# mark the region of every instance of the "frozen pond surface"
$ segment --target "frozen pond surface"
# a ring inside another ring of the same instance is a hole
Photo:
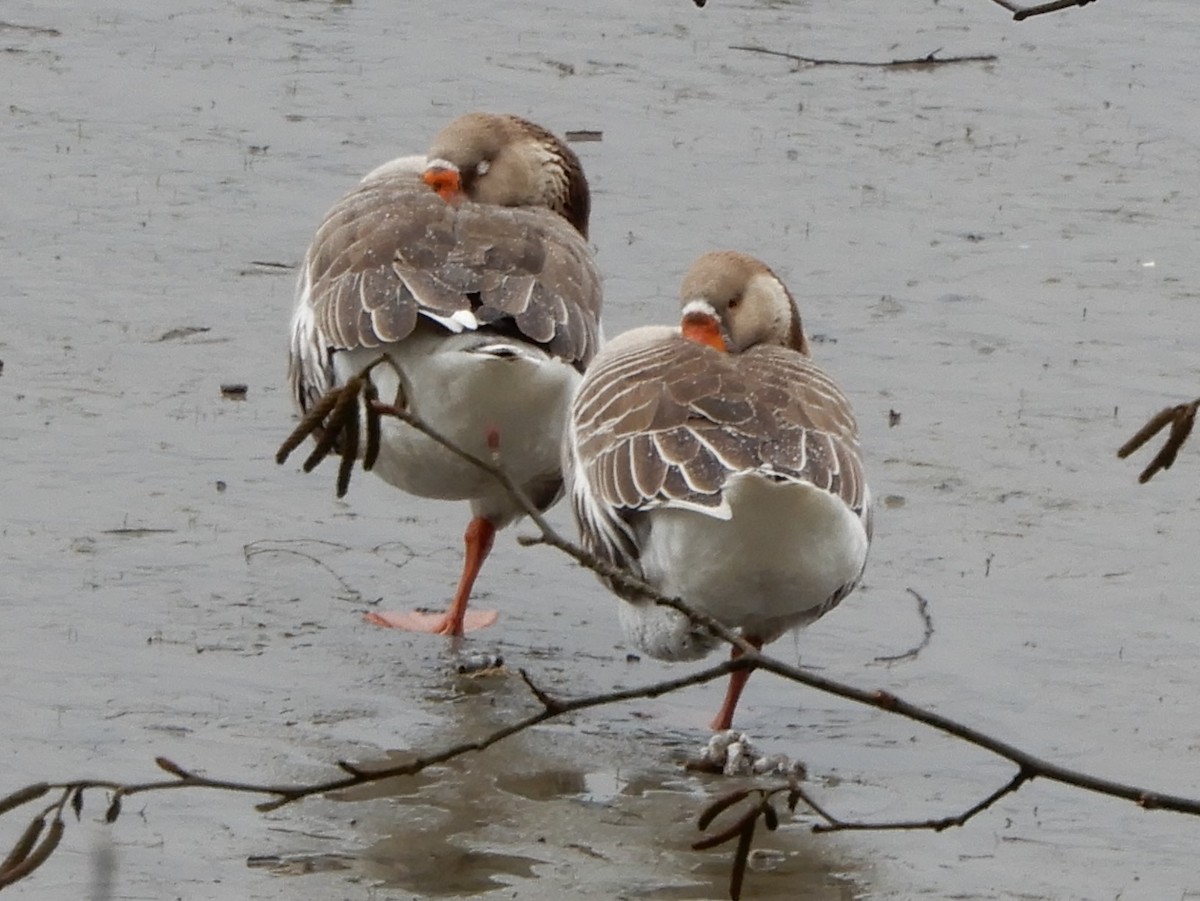
[[[1196,349],[1200,123],[1193,0],[1104,3],[1017,24],[988,0],[850,3],[747,0],[527,4],[320,2],[154,4],[8,1],[0,13],[5,218],[0,233],[0,689],[2,792],[45,777],[155,778],[155,754],[220,777],[288,781],[328,776],[336,759],[376,761],[481,735],[531,708],[517,679],[459,681],[445,643],[362,625],[371,603],[443,603],[456,576],[465,508],[418,502],[363,477],[337,502],[329,469],[308,476],[271,458],[292,423],[283,365],[294,265],[326,207],[372,165],[420,149],[440,125],[470,108],[519,113],[555,130],[600,129],[603,141],[577,145],[594,189],[593,239],[606,280],[608,333],[671,317],[679,276],[697,254],[718,245],[750,250],[774,265],[798,297],[819,356],[855,400],[880,511],[865,588],[776,654],[865,687],[883,687],[1070,766],[1179,794],[1200,795],[1197,453],[1142,488],[1113,450],[1159,406],[1200,394]],[[140,796],[107,828],[97,795],[46,869],[9,892],[27,899],[724,898],[729,854],[689,852],[697,808],[728,784],[682,773],[675,760],[702,742],[720,687],[582,713],[405,783],[258,815],[247,797],[195,791]],[[958,831],[813,837],[799,822],[770,837],[783,861],[749,877],[746,898],[1171,899],[1200,897],[1195,857],[1200,821],[1035,783]],[[822,801],[849,818],[940,816],[961,810],[1008,778],[1001,764],[910,724],[758,675],[750,684],[739,722],[763,747],[803,757]],[[549,550],[516,547],[517,528],[501,538],[480,587],[502,621],[466,647],[498,652],[562,695],[650,681],[685,669],[626,661],[612,601],[598,583]],[[995,53],[997,61],[913,71],[837,66],[803,68],[731,44],[848,61]],[[937,633],[918,659],[888,668],[873,661],[911,646],[922,632],[908,588],[928,597]],[[244,403],[221,398],[221,382],[248,384]],[[27,818],[0,819],[5,844]]]

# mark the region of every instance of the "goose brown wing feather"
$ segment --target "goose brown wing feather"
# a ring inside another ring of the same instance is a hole
[[[564,218],[544,208],[510,208],[466,202],[457,207],[446,203],[410,172],[369,180],[339,200],[328,213],[309,248],[299,286],[300,302],[308,304],[313,333],[306,338],[315,348],[300,347],[302,337],[293,337],[293,379],[302,407],[332,382],[328,368],[328,351],[370,347],[406,339],[423,313],[443,318],[470,311],[481,324],[508,324],[520,335],[582,371],[599,346],[600,277],[585,240]]]
[[[620,514],[678,503],[706,507],[720,506],[722,490],[732,475],[756,470],[782,481],[806,482],[839,495],[851,508],[861,512],[865,494],[855,421],[844,396],[828,376],[806,356],[778,347],[756,347],[742,354],[722,354],[681,338],[668,338],[599,358],[582,387],[575,406],[579,466],[584,466],[597,495],[593,500]]]

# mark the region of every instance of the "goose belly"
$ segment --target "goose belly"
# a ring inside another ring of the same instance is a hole
[[[407,407],[455,445],[482,459],[498,462],[520,485],[556,476],[560,470],[560,445],[571,396],[580,376],[571,366],[528,346],[513,345],[513,353],[478,352],[470,341],[457,342],[454,336],[432,349],[413,339],[385,350],[405,375],[406,395],[395,371],[387,365],[376,366],[370,374],[381,401]],[[492,477],[412,427],[393,417],[382,417],[380,453],[373,472],[391,484],[413,495],[445,499],[476,499],[485,495],[503,495],[503,490]],[[334,360],[340,383],[379,357],[379,348],[340,353]],[[498,437],[497,448],[489,447],[489,434]]]
[[[745,635],[770,642],[790,629],[809,624],[833,606],[831,599],[860,578],[869,543],[863,522],[841,499],[811,485],[775,482],[754,474],[733,477],[725,492],[732,516],[725,520],[693,509],[661,508],[646,512],[635,526],[642,538],[641,564],[645,578],[666,595],[679,597]],[[651,655],[678,659],[699,656],[706,650],[671,610],[644,604],[630,604],[622,619],[630,637]]]

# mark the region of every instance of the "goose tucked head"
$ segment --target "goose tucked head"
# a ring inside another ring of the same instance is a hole
[[[739,353],[759,344],[772,344],[790,348],[806,355],[809,349],[795,302],[787,288],[769,267],[754,257],[734,251],[714,251],[701,256],[690,268],[683,281],[681,293],[682,312],[681,333],[685,338],[731,353]]]
[[[561,215],[586,238],[590,211],[590,192],[580,163],[575,153],[553,134],[531,122],[514,116],[471,112],[454,120],[434,137],[422,179],[449,203],[456,204],[466,201],[510,207],[545,207]]]

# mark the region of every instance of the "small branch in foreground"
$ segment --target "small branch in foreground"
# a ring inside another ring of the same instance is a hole
[[[470,454],[440,434],[410,409],[368,397],[365,406],[369,430],[373,418],[385,415],[398,418],[498,480],[532,519],[541,535],[519,539],[522,544],[549,544],[628,592],[680,612],[743,652],[737,659],[695,675],[697,681],[681,679],[629,692],[619,692],[566,702],[551,698],[524,679],[543,706],[542,712],[479,742],[469,743],[431,759],[438,763],[467,750],[480,750],[501,739],[559,714],[634,697],[649,697],[702,681],[708,681],[735,669],[763,669],[785,679],[842,698],[897,714],[984,749],[1015,764],[1019,771],[1009,782],[956,816],[932,820],[879,824],[847,823],[824,813],[809,801],[805,802],[828,821],[823,830],[848,829],[944,828],[961,824],[1036,777],[1131,801],[1149,809],[1162,808],[1200,816],[1200,800],[1168,795],[1099,778],[1052,764],[1011,745],[948,718],[908,703],[886,691],[867,691],[831,680],[763,655],[740,636],[711,617],[694,610],[680,599],[667,597],[632,574],[615,568],[559,534],[499,464]],[[1126,445],[1129,453],[1168,423],[1173,420],[1171,459],[1186,436],[1200,400],[1190,404],[1161,413]],[[366,372],[346,387],[338,402],[345,406],[344,393],[363,391]],[[376,779],[414,772],[402,767],[369,774]],[[347,786],[343,784],[328,784],[305,790],[308,795]],[[933,630],[925,608],[926,639],[914,650],[918,652]],[[281,799],[259,806],[276,807],[295,798],[281,795]],[[922,597],[910,589],[921,609]],[[1186,428],[1180,424],[1180,415],[1187,419]]]
[[[902,653],[894,655],[878,656],[873,659],[875,663],[893,663],[916,658],[928,645],[934,633],[934,626],[928,607],[928,601],[912,588],[907,588],[908,593],[916,600],[918,614],[922,620],[923,628],[923,636],[917,645]]]
[[[1169,469],[1173,464],[1181,447],[1190,436],[1200,404],[1200,397],[1192,402],[1162,409],[1148,420],[1117,452],[1118,457],[1123,459],[1135,452],[1169,424],[1171,428],[1166,441],[1156,455],[1140,474],[1138,480],[1143,485],[1161,470]]]
[[[1081,7],[1089,4],[1095,0],[1054,0],[1029,7],[1023,7],[1009,0],[992,0],[997,4],[1014,13],[1013,19],[1018,22],[1027,18],[1054,12],[1073,7]],[[695,6],[702,8],[706,6],[707,0],[693,0]]]
[[[342,456],[338,474],[339,494],[346,489],[356,456],[361,413],[367,417],[364,468],[369,468],[377,451],[380,416],[396,417],[497,479],[535,523],[541,535],[523,540],[523,544],[547,543],[620,587],[622,591],[677,610],[743,652],[739,657],[688,676],[636,688],[561,701],[535,685],[523,670],[520,675],[542,709],[478,740],[464,742],[400,765],[372,770],[341,761],[341,777],[306,785],[264,785],[206,778],[159,757],[158,764],[175,778],[131,785],[102,780],[34,784],[0,800],[0,815],[56,789],[63,793],[26,831],[0,869],[0,886],[25,876],[51,855],[62,833],[62,810],[69,797],[77,812],[85,789],[101,788],[113,793],[105,819],[111,822],[119,816],[122,796],[158,790],[187,787],[210,788],[274,796],[257,807],[270,811],[309,796],[416,773],[466,753],[483,750],[512,735],[567,713],[633,699],[653,697],[723,677],[738,670],[763,669],[792,682],[904,717],[978,747],[1017,765],[1016,775],[958,815],[934,819],[888,822],[853,822],[832,815],[792,781],[785,787],[741,790],[720,800],[701,816],[701,829],[706,828],[720,812],[750,798],[752,806],[731,826],[696,844],[708,848],[737,839],[730,889],[733,897],[739,896],[754,832],[760,818],[772,830],[779,820],[769,799],[785,789],[791,809],[802,800],[825,822],[813,826],[815,831],[902,829],[929,829],[937,831],[962,824],[1037,777],[1102,794],[1131,800],[1144,807],[1200,815],[1200,800],[1168,795],[1061,767],[956,721],[911,704],[886,691],[868,691],[816,675],[766,656],[724,625],[675,598],[666,597],[630,573],[616,569],[560,535],[497,462],[477,458],[438,433],[405,405],[404,374],[397,369],[402,391],[394,404],[380,403],[367,376],[371,368],[389,359],[383,356],[347,384],[323,397],[277,452],[279,463],[310,434],[318,436],[318,447],[304,464],[307,471],[336,450]],[[1159,465],[1168,467],[1191,427],[1200,400],[1159,414],[1121,450],[1130,453],[1172,421],[1169,458]],[[912,653],[919,652],[933,630],[922,597],[910,589],[926,619],[925,640]],[[51,833],[38,844],[46,815],[55,812]],[[343,434],[348,428],[356,432],[353,438]]]
[[[885,61],[861,61],[808,57],[753,45],[731,45],[729,49],[756,53],[784,58],[808,66],[843,66],[888,68],[908,70],[928,69],[944,65],[977,62],[994,62],[999,58],[993,54],[946,57],[937,57],[940,50],[936,50],[923,57]]]
[[[1095,0],[1054,0],[1033,6],[1023,7],[1009,0],[992,0],[997,4],[1014,13],[1013,17],[1014,21],[1021,21],[1027,18],[1063,10],[1074,7],[1081,7],[1089,4]]]

